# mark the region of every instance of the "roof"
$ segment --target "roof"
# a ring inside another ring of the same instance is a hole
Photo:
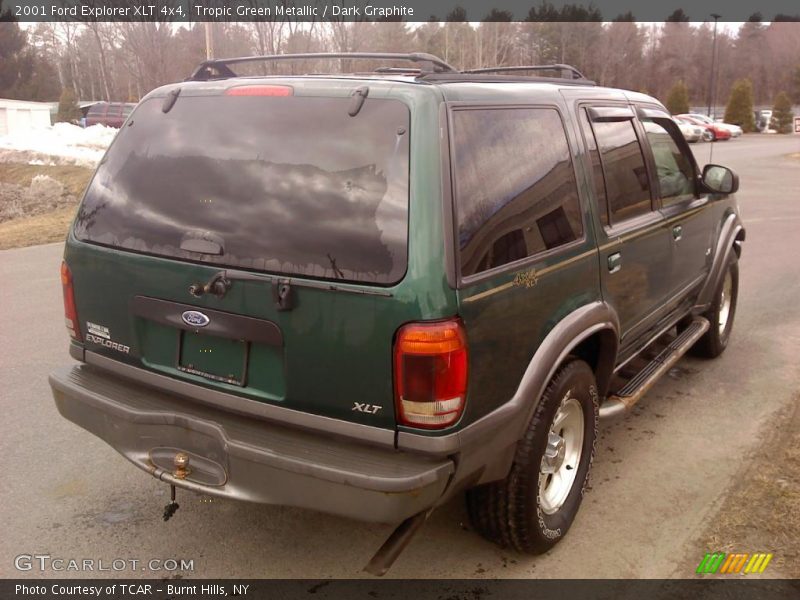
[[[211,87],[222,89],[245,82],[253,84],[287,83],[293,80],[314,81],[368,82],[397,83],[438,89],[444,99],[454,101],[497,101],[500,95],[503,101],[517,101],[524,103],[551,101],[554,90],[563,89],[578,90],[589,99],[648,102],[660,105],[658,101],[644,94],[611,88],[599,87],[574,67],[566,64],[502,66],[460,71],[436,56],[422,53],[401,54],[395,53],[320,53],[252,56],[206,60],[182,83],[165,86],[147,95],[161,96],[179,87],[183,89],[207,89]],[[280,61],[326,60],[332,59],[350,62],[365,61],[388,64],[369,71],[344,73],[339,72],[243,76],[234,71],[237,65],[259,63],[273,64]],[[547,72],[556,73],[556,77],[542,76]],[[396,63],[405,63],[411,66],[397,67]]]
[[[50,110],[50,103],[7,99],[0,99],[0,108],[18,108],[33,110]]]

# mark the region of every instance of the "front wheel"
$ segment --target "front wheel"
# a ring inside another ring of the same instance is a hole
[[[692,349],[693,354],[708,358],[715,358],[723,353],[728,344],[733,325],[737,302],[739,277],[737,260],[735,256],[728,265],[722,280],[717,290],[711,305],[704,315],[710,321],[710,326],[708,330],[698,341]]]
[[[580,360],[575,360],[561,367],[548,385],[518,446],[510,473],[504,480],[476,487],[466,493],[471,522],[484,537],[522,552],[537,554],[545,553],[564,537],[579,509],[588,480],[595,447],[598,419],[598,396],[594,375],[588,364]]]

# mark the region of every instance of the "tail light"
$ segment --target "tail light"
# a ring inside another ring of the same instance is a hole
[[[463,411],[466,397],[468,352],[463,324],[457,319],[439,322],[407,324],[398,330],[394,352],[395,399],[399,422],[404,425],[428,429],[440,429],[453,424],[459,419]]]
[[[65,323],[72,339],[82,341],[75,301],[72,274],[66,262],[62,262],[61,269],[61,278],[63,295],[65,318]]]

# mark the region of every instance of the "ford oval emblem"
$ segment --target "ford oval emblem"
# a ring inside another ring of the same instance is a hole
[[[198,311],[190,310],[182,313],[182,320],[188,325],[195,327],[204,327],[208,325],[210,321],[208,316]]]

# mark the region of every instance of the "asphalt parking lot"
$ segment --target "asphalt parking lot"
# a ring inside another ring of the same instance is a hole
[[[706,163],[713,145],[713,162],[733,167],[741,176],[740,202],[748,235],[742,259],[739,303],[731,346],[718,361],[683,359],[625,419],[605,425],[594,466],[592,485],[570,534],[556,549],[541,557],[523,556],[491,544],[470,530],[462,500],[455,500],[435,513],[390,571],[392,577],[682,577],[687,552],[712,516],[761,433],[775,426],[770,417],[791,403],[800,381],[797,350],[800,345],[800,245],[800,156],[800,136],[754,135],[728,142],[695,146],[700,164]],[[300,510],[208,499],[179,490],[180,511],[166,524],[161,519],[169,488],[137,469],[95,437],[59,417],[46,380],[49,370],[69,362],[58,273],[62,248],[60,243],[0,252],[0,341],[0,451],[4,475],[0,493],[0,577],[124,576],[129,577],[361,577],[361,568],[392,530]],[[125,562],[125,569],[89,572],[16,570],[14,558],[25,553],[66,559]],[[150,559],[193,560],[193,571],[147,570]]]

